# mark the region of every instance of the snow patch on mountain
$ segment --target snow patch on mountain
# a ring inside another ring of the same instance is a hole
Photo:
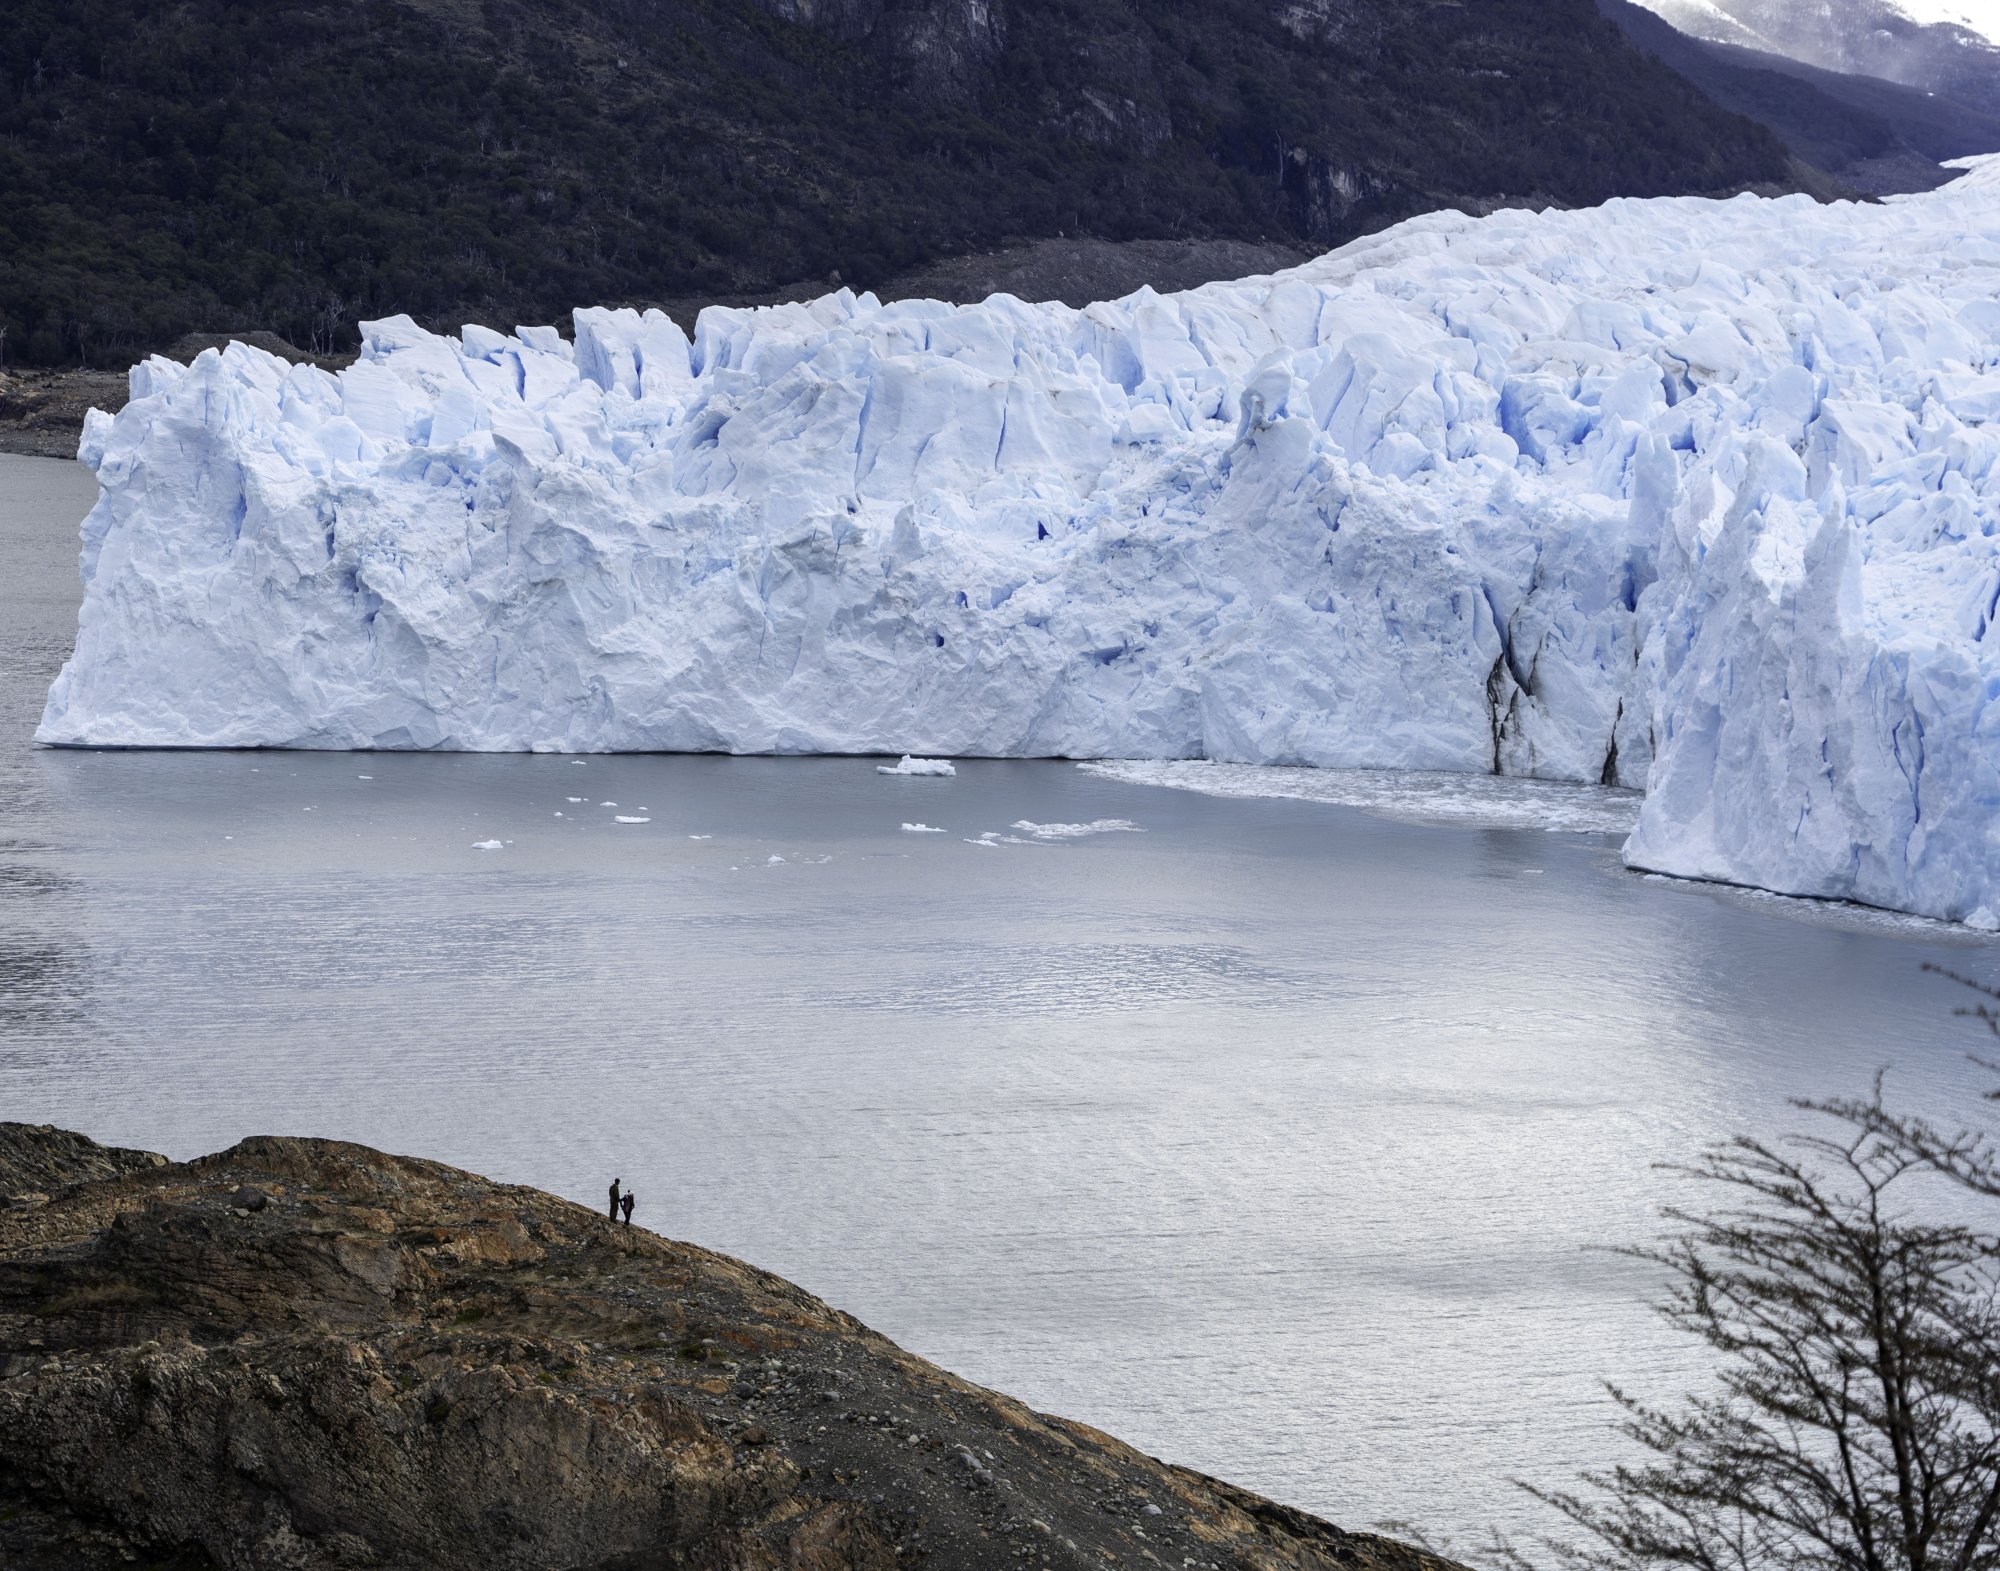
[[[1835,71],[1872,76],[1951,95],[1976,105],[1990,100],[2000,38],[2000,0],[1762,0],[1636,0],[1683,33],[1715,43],[1745,47]]]
[[[1921,25],[1952,25],[1980,34],[1988,41],[2000,44],[2000,0],[1885,0],[1889,7]]]
[[[1823,0],[1768,0],[1726,9],[1714,0],[1637,0],[1682,31],[1715,42],[1738,44],[1784,55],[1798,54],[1794,32],[1813,28],[1816,21],[1823,32],[1828,13]],[[1880,20],[1894,18],[1921,26],[1949,26],[1963,29],[2000,45],[2000,0],[1867,0]]]
[[[548,327],[435,336],[403,318],[369,324],[361,362],[337,376],[241,347],[136,367],[126,410],[89,419],[81,451],[103,490],[83,529],[84,602],[75,654],[53,687],[39,738],[74,745],[825,752],[896,757],[1061,756],[1443,771],[1649,788],[1627,855],[1634,865],[1966,919],[2000,908],[2000,194],[1987,164],[1945,190],[1883,206],[1817,206],[1807,198],[1615,202],[1597,211],[1425,216],[1284,274],[1073,309],[998,296],[971,308],[839,294],[801,305],[703,312],[692,341],[659,312],[578,310],[573,344]]]
[[[1712,0],[1637,0],[1684,34],[1711,42],[1728,44],[1783,56],[1788,53],[1781,43],[1739,20]]]

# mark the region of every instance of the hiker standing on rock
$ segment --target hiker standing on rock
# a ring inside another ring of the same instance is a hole
[[[624,1224],[629,1226],[636,1199],[632,1193],[626,1192],[618,1203],[622,1210]]]
[[[609,1218],[614,1221],[618,1220],[620,1205],[620,1178],[614,1177],[609,1187]]]

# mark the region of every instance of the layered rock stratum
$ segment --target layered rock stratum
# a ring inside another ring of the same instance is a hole
[[[266,1136],[182,1165],[46,1127],[0,1124],[0,1563],[13,1571],[407,1568],[411,1571],[649,1571],[653,1568],[1184,1567],[1453,1571],[1450,1563],[1384,1538],[1343,1530],[953,1377],[777,1277],[546,1194],[350,1144]]]

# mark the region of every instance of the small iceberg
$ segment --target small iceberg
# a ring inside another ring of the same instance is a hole
[[[905,822],[901,826],[902,832],[918,834],[940,834],[948,832],[943,828],[929,825],[919,822],[915,823]]]
[[[877,765],[878,774],[896,776],[929,777],[955,777],[955,766],[948,761],[904,755],[896,765]]]
[[[613,821],[619,824],[649,824],[652,820],[648,817],[621,815],[616,815]]]
[[[497,839],[474,842],[471,848],[479,850],[486,851],[503,849],[503,842]]]
[[[1134,822],[1123,819],[1100,819],[1085,823],[1054,823],[1040,824],[1024,819],[1014,823],[1011,827],[1031,835],[1037,840],[1048,841],[1071,839],[1106,833],[1144,833]]]

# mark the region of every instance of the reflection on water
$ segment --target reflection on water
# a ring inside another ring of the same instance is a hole
[[[825,1003],[842,1008],[895,1010],[944,1016],[967,1014],[1037,1016],[1053,1012],[1071,1016],[1125,1012],[1137,998],[1154,1008],[1197,1003],[1225,992],[1239,1010],[1310,1003],[1322,979],[1310,971],[1273,967],[1242,946],[1195,942],[1103,943],[1080,941],[1052,945],[998,945],[969,957],[957,943],[912,946],[930,951],[931,963],[916,980],[885,989],[870,986],[828,993]]]
[[[1587,1246],[1645,1237],[1662,1188],[1650,1165],[1735,1127],[1771,1128],[1791,1095],[1854,1089],[1884,1061],[1912,1103],[1950,1113],[1980,1085],[1949,990],[1917,973],[1926,958],[1980,970],[1992,951],[1967,935],[1793,920],[1777,905],[1624,874],[1610,837],[1414,826],[1315,801],[1218,800],[1036,763],[967,763],[954,780],[881,778],[868,760],[39,753],[25,743],[74,616],[67,528],[89,497],[66,466],[0,460],[0,671],[0,1116],[50,1120],[185,1157],[258,1131],[317,1132],[430,1155],[595,1202],[614,1171],[639,1194],[638,1219],[778,1269],[952,1369],[1348,1523],[1400,1516],[1470,1541],[1485,1523],[1528,1521],[1506,1478],[1554,1479],[1606,1451],[1600,1374],[1663,1390],[1699,1364],[1644,1313],[1644,1273]],[[1022,844],[968,845],[989,831],[1126,818],[1146,832]]]

